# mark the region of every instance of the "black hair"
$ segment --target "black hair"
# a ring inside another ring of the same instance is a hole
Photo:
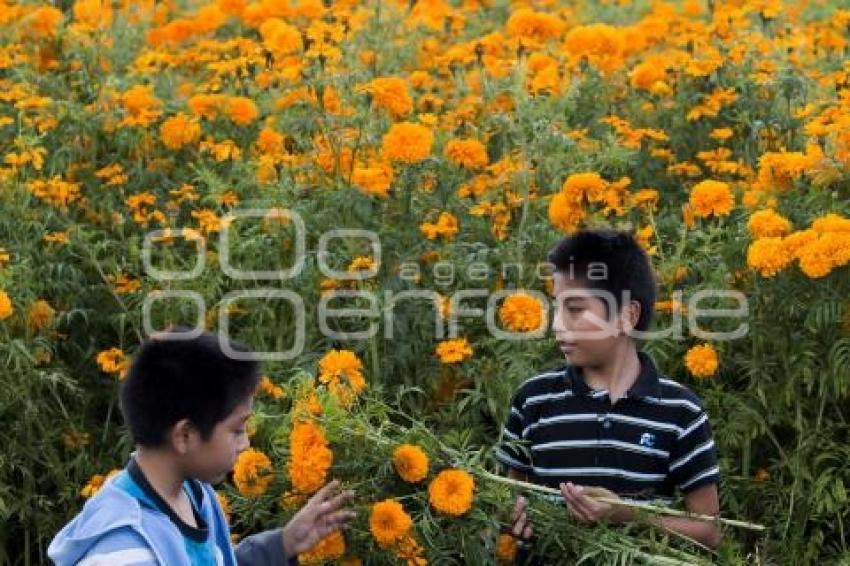
[[[657,287],[654,272],[648,256],[633,237],[627,232],[598,229],[594,230],[588,229],[579,231],[561,240],[549,254],[548,259],[556,272],[560,272],[581,280],[588,288],[607,292],[612,295],[618,310],[622,308],[625,293],[640,304],[641,310],[635,329],[641,331],[647,330],[651,322],[657,294]],[[592,277],[594,271],[604,272],[604,276]]]
[[[143,343],[134,358],[120,391],[121,409],[134,442],[139,445],[153,447],[163,446],[171,426],[186,418],[198,429],[203,440],[208,440],[217,424],[227,418],[238,404],[249,398],[256,389],[260,375],[260,363],[243,344],[229,340],[230,347],[248,359],[242,360],[229,357],[225,352],[217,336],[206,332],[196,337],[186,339],[178,335],[190,331],[188,327],[182,326],[154,335]]]

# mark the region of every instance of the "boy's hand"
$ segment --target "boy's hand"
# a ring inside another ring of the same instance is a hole
[[[528,522],[526,510],[527,502],[525,498],[521,496],[518,496],[512,512],[511,518],[513,525],[511,532],[513,536],[525,540],[530,539],[533,533],[532,527]]]
[[[312,497],[308,501],[282,529],[283,545],[289,557],[309,550],[313,547],[322,539],[345,525],[355,516],[354,512],[342,508],[353,495],[351,491],[337,493],[339,489],[339,481],[334,480],[322,488]]]
[[[602,497],[619,500],[618,495],[604,488],[579,486],[568,482],[559,484],[561,491],[566,501],[567,507],[571,515],[583,522],[594,523],[605,521],[616,522],[625,522],[631,520],[631,513],[628,508],[611,503],[598,501],[593,497]]]

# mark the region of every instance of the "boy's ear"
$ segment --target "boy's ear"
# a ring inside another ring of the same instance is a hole
[[[630,301],[630,303],[624,307],[621,318],[621,322],[623,326],[622,330],[624,334],[628,335],[633,331],[640,319],[641,311],[641,304],[637,301]]]
[[[187,419],[183,419],[175,423],[171,429],[169,437],[170,442],[173,448],[179,455],[183,455],[187,453],[195,442],[195,438],[198,434],[196,427]]]

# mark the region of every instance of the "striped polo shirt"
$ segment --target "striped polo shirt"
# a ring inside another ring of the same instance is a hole
[[[685,387],[660,375],[649,355],[639,351],[640,371],[638,378],[626,395],[612,405],[607,390],[592,390],[583,379],[581,369],[570,365],[532,377],[522,384],[514,396],[495,456],[501,463],[528,476],[532,482],[553,487],[568,481],[581,485],[604,487],[626,498],[672,501],[676,489],[684,493],[720,480],[714,441],[707,415],[698,397]]]

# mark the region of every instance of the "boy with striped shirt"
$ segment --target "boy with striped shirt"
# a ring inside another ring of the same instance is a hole
[[[687,511],[710,515],[719,514],[718,485],[720,478],[711,427],[699,398],[685,387],[661,375],[649,355],[638,350],[633,334],[648,329],[656,296],[656,285],[649,258],[628,233],[586,230],[564,239],[550,254],[549,260],[554,266],[554,290],[556,305],[553,329],[559,347],[569,365],[527,379],[515,392],[496,456],[512,477],[557,488],[561,491],[569,514],[582,522],[628,522],[635,518],[630,508],[600,502],[590,496],[672,502],[677,491],[682,494]],[[721,534],[716,524],[679,517],[658,517],[651,520],[664,529],[681,533],[712,548],[719,544]],[[526,500],[519,496],[513,511],[513,534],[527,541],[533,531],[525,512]]]

